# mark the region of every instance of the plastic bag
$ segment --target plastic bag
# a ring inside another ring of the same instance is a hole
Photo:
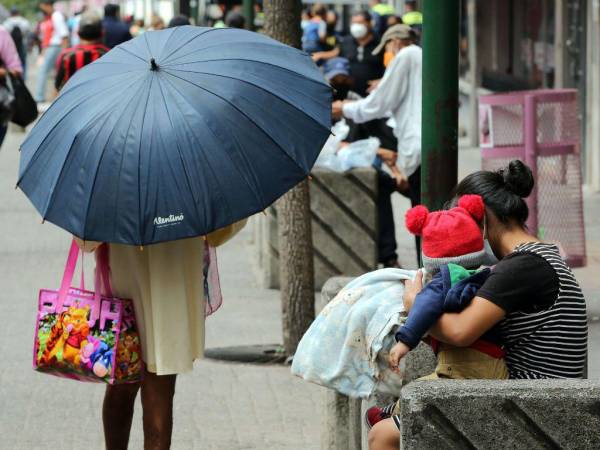
[[[348,136],[349,131],[349,127],[344,120],[340,120],[331,128],[332,134],[326,142],[315,164],[316,167],[324,168],[338,172],[344,172],[353,168],[362,167],[370,167],[375,159],[377,151],[380,145],[379,139],[372,137],[367,139],[356,141],[345,146],[341,146],[341,142]]]
[[[380,140],[374,136],[370,138],[353,142],[341,148],[337,153],[337,157],[340,161],[340,166],[344,172],[353,168],[366,167],[370,167],[373,163],[376,157],[377,151],[380,146]]]

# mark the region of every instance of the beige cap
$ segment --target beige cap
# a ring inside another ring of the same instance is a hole
[[[373,50],[372,54],[375,55],[379,54],[383,49],[388,41],[392,39],[407,39],[411,38],[412,34],[412,30],[408,25],[404,24],[396,24],[386,30],[380,41],[379,45]]]

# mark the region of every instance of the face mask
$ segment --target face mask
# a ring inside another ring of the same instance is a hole
[[[351,24],[350,31],[351,35],[356,39],[360,39],[366,36],[368,31],[367,26],[363,24],[353,23],[355,24]]]
[[[486,236],[487,227],[486,223],[486,219],[484,215],[484,228],[483,232],[484,240],[484,256],[483,265],[492,266],[499,262],[498,258],[496,257]]]
[[[309,25],[310,21],[311,20],[302,20],[301,23],[301,29],[303,30]]]
[[[384,67],[388,67],[388,66],[391,62],[395,56],[395,54],[394,53],[390,51],[386,51],[384,54],[383,61]]]

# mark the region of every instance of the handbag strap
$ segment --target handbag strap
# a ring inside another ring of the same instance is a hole
[[[96,282],[95,291],[102,291],[106,297],[112,297],[112,289],[110,281],[109,251],[109,245],[105,243],[97,248],[95,253],[96,261]]]
[[[59,312],[62,308],[68,294],[69,289],[72,283],[74,274],[78,259],[80,250],[74,238],[71,244],[61,284],[59,291],[58,300],[56,311]],[[83,273],[82,276],[83,279]]]

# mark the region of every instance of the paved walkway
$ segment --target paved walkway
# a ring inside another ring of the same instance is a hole
[[[0,315],[4,322],[0,328],[0,405],[0,450],[65,449],[102,448],[100,409],[103,386],[73,382],[39,374],[31,370],[31,352],[37,292],[40,287],[58,288],[70,237],[50,224],[41,225],[39,216],[20,191],[14,189],[18,164],[18,145],[25,135],[11,132],[0,153]],[[303,450],[318,449],[321,417],[320,387],[305,383],[291,376],[285,367],[230,364],[204,360],[197,363],[194,372],[178,378],[173,449],[248,449]],[[207,321],[207,347],[281,342],[279,297],[276,291],[258,289],[254,277],[252,261],[251,232],[247,229],[218,252],[225,300],[222,309]],[[590,266],[576,271],[589,299],[591,315],[600,317],[600,279],[597,275],[600,268],[600,195],[590,195],[585,202]],[[396,195],[395,202],[401,260],[406,267],[414,267],[415,258],[412,238],[403,231],[403,215],[409,203]],[[600,376],[600,328],[593,324],[590,342],[590,377]],[[462,149],[460,154],[461,176],[479,168],[477,149]],[[141,420],[138,404],[130,448],[137,449],[142,447]]]

